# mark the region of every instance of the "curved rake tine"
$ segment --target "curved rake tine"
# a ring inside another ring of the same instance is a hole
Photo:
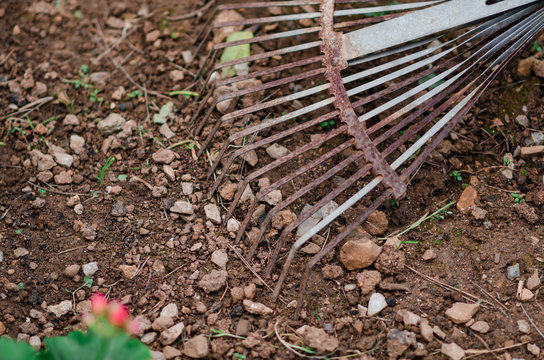
[[[230,206],[227,216],[231,216],[246,186],[252,181],[266,173],[280,166],[310,150],[317,148],[327,141],[343,133],[340,128],[332,131],[313,142],[308,143],[286,155],[281,158],[274,161],[249,174],[244,180],[238,190],[233,201]],[[223,172],[226,172],[225,168]]]
[[[353,141],[347,141],[324,154],[305,165],[299,168],[294,172],[284,177],[267,187],[259,191],[252,203],[257,203],[268,194],[284,185],[315,167],[334,157],[353,145]],[[339,170],[328,176],[323,175],[311,183],[307,185],[276,205],[275,207],[270,210],[261,228],[264,229],[267,227],[268,219],[273,217],[274,215],[312,189],[316,187],[321,183],[339,171]],[[249,261],[252,257],[255,249],[262,238],[262,231],[253,244],[248,256]],[[244,223],[241,227],[237,237],[238,241],[243,234],[248,221],[251,217],[246,216]],[[310,189],[304,192],[305,187],[310,187]],[[351,160],[350,164],[355,160]]]
[[[329,243],[310,259],[306,265],[299,292],[295,314],[295,318],[298,319],[302,306],[312,268],[330,251],[335,247],[346,237],[351,233],[376,210],[392,194],[392,190],[387,190],[366,209],[336,237],[333,241]]]

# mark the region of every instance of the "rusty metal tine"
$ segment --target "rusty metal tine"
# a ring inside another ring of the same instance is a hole
[[[320,17],[321,13],[317,12],[311,13],[304,13],[284,15],[272,16],[240,20],[222,22],[214,24],[214,28],[228,27],[235,26],[244,26],[261,24],[274,23],[279,23],[283,22],[296,21],[308,19],[316,19]]]
[[[255,179],[272,170],[288,162],[306,152],[312,149],[314,149],[320,146],[325,142],[341,134],[344,129],[338,128],[331,131],[315,141],[308,143],[300,147],[286,155],[254,171],[245,177],[234,198],[229,208],[228,217],[232,214],[241,196],[243,191],[248,184]],[[228,166],[232,165],[232,157],[230,157]],[[224,167],[223,173],[227,172],[228,168]],[[216,189],[215,183],[214,188]]]
[[[363,154],[361,152],[357,152],[334,166],[325,173],[313,181],[309,183],[272,208],[268,213],[265,219],[261,225],[259,234],[254,238],[252,240],[251,247],[246,258],[250,259],[252,258],[257,247],[266,232],[268,225],[272,220],[273,217],[280,211],[310,191],[316,188],[324,182],[356,161],[362,158]],[[348,141],[341,147],[335,148],[333,153],[328,157],[337,156],[336,149],[341,148],[338,150],[342,151],[353,145],[353,141]],[[320,163],[313,163],[314,167]],[[309,169],[303,169],[306,171]],[[267,189],[271,187],[270,185]]]
[[[229,144],[227,141],[222,147],[219,153],[216,158],[216,159],[213,160],[211,167],[207,175],[207,179],[209,179],[214,172],[220,162],[220,158],[221,159],[228,148]],[[219,184],[225,176],[226,175],[226,171],[222,171],[220,175],[216,181]],[[213,192],[211,190],[208,194],[208,198],[212,197],[214,192],[215,192],[216,187],[214,186],[215,188]]]
[[[228,66],[232,66],[243,63],[247,62],[251,62],[268,58],[275,56],[283,55],[294,52],[299,52],[301,51],[319,47],[321,43],[319,40],[311,42],[270,51],[259,54],[251,55],[251,56],[235,60],[219,63],[214,66],[213,71],[216,71]]]
[[[281,247],[285,241],[289,232],[290,232],[304,221],[322,208],[359,179],[367,175],[371,170],[371,165],[367,164],[327,195],[323,198],[310,209],[309,209],[301,215],[301,222],[297,217],[297,223],[296,227],[292,224],[285,228],[280,237],[267,267],[266,273],[270,274],[277,260]],[[282,285],[285,280],[291,264],[298,249],[292,246],[285,261],[281,272],[271,297],[275,301],[279,295]]]
[[[323,61],[322,60],[322,56],[314,56],[316,57],[307,58],[293,62],[288,63],[280,65],[266,69],[253,72],[246,75],[239,75],[235,77],[225,79],[219,82],[217,86],[229,85],[237,82],[253,78],[261,77],[267,75],[277,73],[288,70]]]
[[[244,9],[257,8],[280,7],[292,7],[306,5],[319,5],[320,0],[292,0],[290,1],[277,1],[257,2],[237,4],[223,4],[218,6],[218,10],[227,10]]]
[[[213,49],[218,50],[233,46],[255,43],[261,43],[265,41],[273,40],[278,39],[299,36],[307,34],[316,33],[320,31],[320,27],[316,26],[311,27],[299,29],[276,33],[258,36],[247,39],[234,41],[230,42],[225,42],[218,44],[214,45]]]
[[[306,291],[310,274],[313,267],[316,264],[332,249],[337,246],[340,242],[352,232],[393,193],[389,190],[387,190],[374,201],[371,206],[366,209],[358,216],[356,220],[352,222],[331,242],[326,245],[308,261],[302,280],[299,295],[297,299],[297,306],[295,312],[295,318],[298,318],[303,305],[304,295]],[[275,288],[273,295],[277,293]],[[279,290],[278,293],[275,297],[276,299],[279,294]]]
[[[337,155],[352,145],[351,141],[347,141],[320,156],[304,166],[299,168],[295,172],[285,176],[264,189],[260,190],[253,200],[252,203],[252,208],[265,196],[272,191],[281,187],[290,181],[318,165],[328,160]],[[237,241],[239,241],[243,235],[251,217],[251,212],[249,211],[247,216],[246,216],[242,225],[237,235]],[[284,200],[271,210],[271,212],[278,208],[281,210],[291,202]],[[251,250],[248,256],[248,260],[250,260],[252,256]],[[319,181],[315,180],[317,184]]]
[[[214,105],[225,100],[232,98],[238,97],[265,90],[284,85],[297,81],[303,80],[312,77],[323,74],[324,70],[320,68],[312,70],[306,71],[299,74],[294,75],[271,81],[258,86],[255,86],[248,89],[244,89],[225,94],[219,97],[215,100]],[[228,117],[227,120],[231,120]]]

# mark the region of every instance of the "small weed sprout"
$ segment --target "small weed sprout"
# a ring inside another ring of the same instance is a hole
[[[461,182],[462,180],[462,176],[460,172],[456,171],[452,171],[449,175],[449,176],[454,178],[458,181]]]
[[[514,198],[514,202],[517,203],[521,203],[525,201],[525,199],[519,194],[515,193],[511,193],[511,196]]]
[[[99,180],[100,184],[100,185],[104,185],[104,181],[106,173],[108,169],[112,164],[115,160],[115,158],[113,157],[109,157],[106,162],[97,175],[94,176]]]
[[[87,276],[85,276],[83,282],[84,280],[84,283],[76,289],[72,291],[68,289],[65,289],[66,292],[72,295],[73,299],[73,302],[74,314],[76,314],[75,305],[76,302],[75,297],[75,293],[81,289],[85,287],[91,288],[93,284],[93,280],[91,277]]]

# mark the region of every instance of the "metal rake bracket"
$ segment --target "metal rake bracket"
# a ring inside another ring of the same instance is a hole
[[[251,232],[247,257],[250,262],[276,214],[295,205],[311,203],[310,208],[280,231],[264,273],[271,276],[287,241],[294,240],[286,256],[272,298],[277,298],[298,250],[316,235],[336,221],[349,209],[363,203],[362,211],[352,219],[307,262],[297,307],[299,314],[312,268],[361,224],[391,196],[399,198],[405,194],[408,180],[437,146],[463,118],[500,71],[513,59],[544,29],[544,2],[532,0],[490,0],[408,1],[393,5],[374,5],[380,1],[356,0],[288,0],[283,1],[227,3],[217,6],[209,18],[210,25],[200,38],[199,50],[208,42],[213,32],[227,29],[231,31],[250,30],[255,35],[248,39],[215,44],[203,63],[201,74],[208,75],[201,92],[205,94],[193,118],[196,134],[206,133],[200,153],[208,149],[213,160],[208,176],[221,169],[209,194],[210,198],[228,178],[237,179],[231,170],[257,151],[262,154],[258,163],[241,179],[224,221],[235,214],[245,217],[235,240],[240,241],[247,232],[255,212],[271,193],[281,190],[283,197],[268,208],[260,225]],[[220,63],[216,59],[227,47],[251,44],[252,54],[247,57]],[[304,222],[330,204],[334,200],[338,206],[325,214],[318,223],[298,238],[292,233]],[[272,183],[261,188],[242,210],[241,198],[262,177],[269,177]],[[282,156],[270,159],[262,150],[276,143],[287,145],[291,150]],[[217,79],[222,69],[235,66],[237,76]],[[215,109],[226,101],[233,110],[222,114]],[[335,125],[327,132],[319,131],[319,124],[331,124]],[[214,20],[227,13],[231,16],[227,21]],[[226,136],[217,130],[224,128]]]

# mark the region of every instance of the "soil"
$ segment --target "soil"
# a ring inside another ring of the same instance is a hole
[[[311,345],[331,357],[391,359],[401,346],[395,336],[404,331],[415,338],[402,352],[402,358],[443,359],[442,344],[455,343],[466,350],[500,349],[477,357],[538,359],[534,345],[544,351],[544,305],[540,285],[531,290],[534,296],[525,302],[517,299],[519,280],[526,280],[537,271],[541,279],[544,265],[543,156],[521,159],[517,150],[542,130],[542,86],[539,77],[522,78],[516,73],[516,60],[413,178],[406,197],[381,208],[388,221],[387,234],[402,230],[459,197],[469,183],[477,191],[477,209],[463,214],[454,205],[401,236],[402,249],[393,251],[393,259],[405,258],[405,268],[390,275],[382,271],[382,283],[377,290],[385,296],[389,306],[373,317],[361,314],[359,305],[367,306],[371,295],[349,286],[357,283],[359,271],[346,271],[336,250],[324,259],[312,276],[301,318],[294,321],[291,301],[297,298],[302,268],[309,255],[300,255],[282,290],[283,301],[271,302],[270,292],[233,251],[232,234],[206,216],[204,206],[216,203],[224,213],[220,198],[206,199],[213,182],[207,179],[206,157],[194,158],[191,142],[204,142],[206,131],[199,138],[192,135],[191,115],[198,109],[193,99],[167,94],[190,87],[205,55],[186,66],[180,52],[194,49],[193,41],[205,24],[200,16],[180,21],[166,20],[169,15],[189,13],[200,6],[194,1],[151,0],[147,1],[57,1],[58,7],[47,1],[8,0],[0,4],[0,134],[4,143],[0,150],[0,334],[24,340],[36,335],[42,339],[80,327],[80,314],[72,311],[57,318],[47,308],[74,296],[78,311],[86,308],[92,292],[101,292],[124,301],[133,313],[153,322],[166,304],[175,303],[181,313],[175,320],[186,325],[182,335],[170,346],[183,352],[185,342],[200,335],[209,335],[209,358],[288,359],[300,358],[283,343]],[[456,302],[476,302],[481,306],[472,319],[488,323],[489,331],[482,333],[452,321],[445,313]],[[115,113],[133,124],[123,138],[101,134],[100,121]],[[217,250],[228,255],[226,284],[206,292],[198,283],[208,273],[220,278]],[[70,167],[53,163],[49,170],[37,170],[45,154],[52,154],[59,146],[73,157]],[[173,112],[168,124],[173,136],[169,139],[151,119],[167,101],[173,101]],[[83,269],[67,275],[66,267],[97,262],[91,288],[85,287]],[[437,329],[434,337],[424,337],[424,325],[403,321],[403,310],[411,311]],[[244,297],[273,309],[271,314],[253,315],[241,301]],[[195,215],[178,215],[168,210],[178,199],[192,203]],[[174,175],[154,156],[161,148],[173,145],[174,158],[167,162]],[[270,249],[260,246],[253,267],[261,273]],[[167,351],[158,337],[149,344],[158,360]],[[87,82],[89,73],[100,93],[78,85],[74,78]],[[507,279],[508,267],[519,264],[520,278]],[[71,144],[73,135],[79,135],[86,144],[76,152]],[[110,157],[115,159],[100,182],[97,177]],[[522,126],[516,119],[519,114],[528,116],[529,127]],[[529,331],[520,331],[519,321],[529,321]],[[217,336],[216,329],[243,337]],[[299,331],[305,324],[319,329]],[[513,167],[511,179],[503,173]]]

